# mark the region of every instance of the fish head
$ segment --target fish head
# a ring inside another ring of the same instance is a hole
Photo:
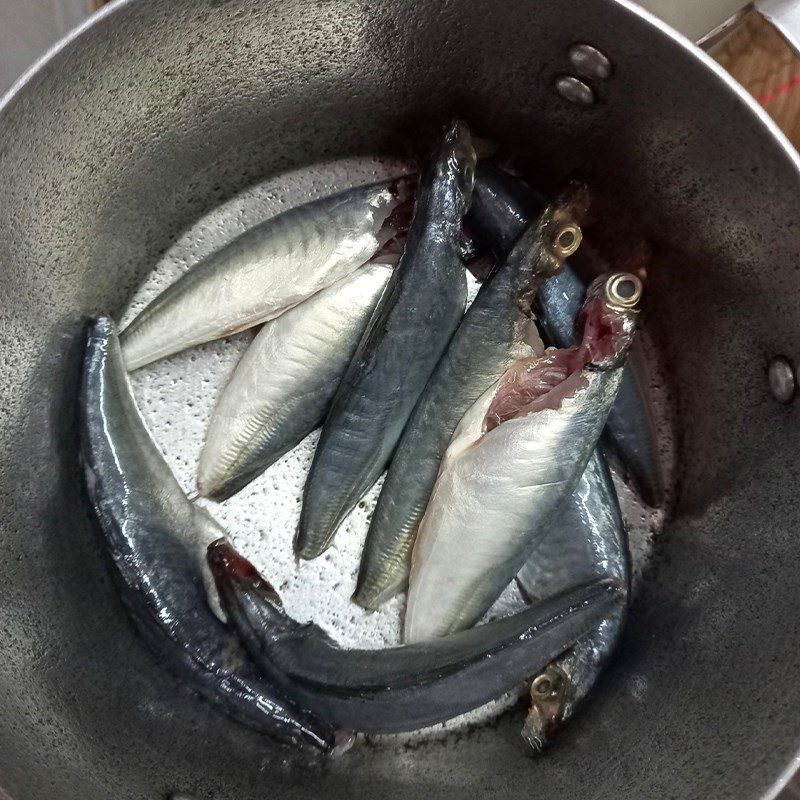
[[[437,156],[434,163],[435,177],[437,182],[443,182],[455,205],[459,219],[465,214],[470,204],[475,181],[476,155],[471,134],[467,124],[460,120],[454,120],[446,130]]]
[[[612,369],[622,365],[635,335],[643,286],[641,279],[636,274],[625,272],[613,272],[599,277],[590,285],[581,313],[583,325],[583,348],[587,349],[589,362],[593,368],[603,370]]]
[[[552,663],[532,679],[530,692],[531,706],[522,731],[522,736],[534,750],[539,751],[550,742],[556,733],[563,719],[571,695],[569,678],[556,664]]]
[[[586,183],[577,179],[570,179],[546,208],[544,214],[548,226],[547,239],[551,254],[560,269],[565,259],[575,253],[580,246],[583,237],[581,227],[585,222],[591,207],[591,193]]]
[[[519,239],[514,249],[521,255],[516,281],[519,307],[525,315],[530,316],[533,302],[542,282],[562,270],[565,260],[579,249],[583,238],[582,225],[587,217],[591,204],[591,196],[588,186],[582,181],[574,179],[567,182],[558,194],[544,209],[538,218]]]
[[[268,581],[264,579],[252,563],[240,554],[226,538],[220,538],[210,544],[207,549],[207,558],[217,589],[224,601],[235,595],[246,593],[256,595],[274,607],[281,608],[283,603],[277,592]]]

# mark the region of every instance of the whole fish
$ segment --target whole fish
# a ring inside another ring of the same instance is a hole
[[[385,733],[412,730],[443,721],[477,707],[510,690],[591,629],[619,603],[619,588],[614,581],[595,580],[532,606],[518,614],[432,643],[379,650],[344,650],[312,622],[301,626],[286,614],[275,591],[227,542],[221,541],[209,547],[209,559],[226,609],[248,650],[264,672],[283,686],[284,690],[314,712],[350,730],[372,733]]]
[[[321,423],[370,317],[392,272],[389,264],[368,264],[354,274],[321,291],[264,326],[244,353],[214,409],[199,463],[197,484],[200,495],[221,501],[236,493],[297,444]]]
[[[530,602],[537,603],[574,585],[606,577],[614,580],[620,588],[618,603],[594,630],[557,658],[533,679],[531,686],[531,708],[522,734],[534,748],[540,749],[550,741],[564,722],[570,718],[590,690],[609,659],[620,637],[626,614],[630,580],[630,569],[627,539],[611,474],[600,451],[595,450],[570,500],[551,522],[546,533],[517,576],[519,586]]]
[[[574,491],[600,435],[619,383],[625,355],[633,338],[642,284],[634,274],[613,273],[592,283],[582,313],[584,332],[580,348],[549,351],[539,358],[518,360],[511,365],[501,380],[478,400],[462,418],[445,455],[414,546],[405,624],[406,642],[417,642],[463,629],[477,622],[521,569],[564,500]]]
[[[148,432],[132,397],[117,336],[109,319],[99,319],[89,331],[81,391],[81,444],[87,487],[124,600],[134,621],[151,646],[175,669],[188,686],[234,719],[283,743],[325,751],[334,749],[337,734],[331,726],[292,705],[262,676],[243,651],[235,635],[211,612],[203,585],[201,570],[207,542],[225,533],[207,514],[188,501]]]
[[[614,575],[627,590],[629,575],[627,542],[612,479],[603,455],[596,449],[571,499],[551,521],[548,533],[516,578],[524,594],[534,600],[563,589],[571,580],[606,574]],[[589,634],[535,677],[531,685],[531,709],[522,735],[537,750],[547,744],[588,693],[617,644],[624,623],[626,600]],[[533,191],[524,183],[488,165],[478,167],[470,222],[477,235],[497,252],[506,253],[539,205]],[[617,397],[605,429],[631,441],[622,449],[628,453],[627,463],[636,463],[639,453],[649,453],[646,462],[630,470],[647,478],[639,490],[651,504],[661,500],[660,466],[654,448],[655,434],[645,392],[637,385],[632,392],[629,384],[645,372],[630,362],[625,368]],[[575,325],[585,293],[585,286],[568,266],[539,290],[538,305],[547,341],[563,348],[575,344]]]
[[[416,402],[463,314],[466,300],[466,275],[460,256],[463,216],[469,204],[474,180],[475,154],[466,124],[456,121],[448,128],[437,156],[422,178],[404,252],[373,315],[335,397],[326,420],[306,484],[295,552],[302,558],[315,558],[330,545],[338,526],[384,470]]]
[[[409,200],[409,180],[399,180],[360,187],[294,208],[250,229],[190,269],[149,304],[120,335],[126,365],[130,371],[183,349],[241,331],[272,319],[359,268],[403,233],[403,219]]]
[[[653,508],[664,503],[664,483],[657,442],[657,432],[646,385],[646,372],[638,348],[634,345],[623,373],[616,400],[607,420],[604,436],[620,459],[642,499]],[[508,253],[528,220],[533,218],[542,205],[542,200],[527,184],[492,165],[482,164],[477,169],[474,197],[468,220],[476,235],[500,257]],[[578,340],[575,323],[585,296],[585,284],[566,263],[562,271],[544,284],[537,296],[537,311],[548,343],[561,348],[574,347]]]
[[[573,181],[522,234],[503,263],[488,277],[465,315],[418,402],[398,444],[370,524],[353,600],[371,611],[406,587],[413,544],[434,485],[442,458],[462,415],[499,379],[514,360],[540,355],[542,350],[531,308],[537,289],[561,268],[565,257],[574,253],[580,242],[580,224],[590,204],[586,185]]]

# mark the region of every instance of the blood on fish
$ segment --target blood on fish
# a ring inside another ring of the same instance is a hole
[[[209,545],[207,553],[208,562],[218,586],[222,586],[222,576],[243,585],[248,584],[251,589],[259,593],[275,605],[282,606],[282,602],[277,592],[268,581],[263,578],[249,560],[239,554],[226,539],[218,539]]]
[[[384,221],[381,230],[378,235],[380,239],[382,233],[387,232],[408,231],[413,215],[417,185],[417,178],[400,178],[389,188],[392,194],[398,201]]]
[[[517,361],[506,373],[487,411],[484,425],[486,433],[506,421],[548,408],[558,409],[564,400],[586,386],[586,379],[581,373],[586,361],[583,347],[549,351],[545,356]]]
[[[414,204],[417,183],[416,178],[400,178],[390,187],[390,191],[396,199],[397,203],[386,218],[376,236],[380,246],[370,261],[374,263],[383,263],[396,266],[405,247],[406,236],[413,216]]]
[[[623,318],[598,297],[588,299],[582,310],[583,336],[581,344],[576,348],[548,350],[543,357],[517,360],[506,372],[490,405],[484,421],[484,431],[488,432],[507,421],[547,409],[558,410],[565,399],[573,397],[589,384],[582,370],[589,364],[602,362],[614,356],[620,337],[624,332]]]
[[[581,346],[587,350],[587,363],[599,363],[611,358],[616,354],[619,340],[624,331],[624,318],[612,309],[599,297],[593,297],[586,301],[581,312],[581,316],[583,324],[583,338]]]

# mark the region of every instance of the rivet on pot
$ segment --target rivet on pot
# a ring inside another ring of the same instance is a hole
[[[797,388],[797,381],[795,371],[791,362],[786,358],[782,356],[775,356],[770,361],[768,369],[768,377],[770,389],[774,398],[779,402],[785,404],[791,403],[795,399]]]
[[[567,75],[563,75],[556,78],[555,84],[555,88],[563,98],[578,105],[589,106],[593,105],[595,101],[595,94],[592,88],[587,84],[575,76]]]
[[[608,79],[612,72],[612,65],[610,60],[599,50],[591,45],[585,44],[573,44],[568,51],[568,55],[578,75],[589,78],[604,80]]]

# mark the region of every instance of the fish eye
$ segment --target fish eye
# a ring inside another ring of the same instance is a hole
[[[643,286],[641,280],[635,275],[628,273],[619,273],[610,277],[606,284],[605,294],[607,300],[611,305],[623,308],[634,308],[638,303],[642,296]]]
[[[622,298],[629,299],[634,296],[636,289],[634,282],[626,279],[618,283],[616,287],[617,294]]]
[[[582,240],[582,233],[581,228],[576,224],[572,223],[568,223],[559,227],[554,237],[555,247],[559,256],[565,258],[576,252],[580,245]]]
[[[475,167],[471,160],[468,160],[463,166],[459,174],[460,180],[460,187],[464,193],[471,193],[474,186],[475,178]]]
[[[554,671],[549,669],[536,677],[532,682],[531,690],[534,695],[543,698],[550,697],[556,694],[560,688],[560,676]]]

